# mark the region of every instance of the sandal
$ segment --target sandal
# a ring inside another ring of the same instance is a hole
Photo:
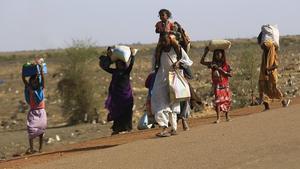
[[[172,130],[170,131],[170,135],[174,136],[172,135],[178,135],[177,131],[175,130]]]
[[[162,131],[162,132],[156,134],[157,137],[169,137],[172,135],[170,133],[166,131]]]
[[[217,120],[213,123],[217,124],[220,123],[220,120]]]
[[[233,120],[231,118],[227,118],[226,121],[229,122]]]
[[[187,122],[186,119],[182,119],[182,124],[184,132],[185,131],[190,130]]]
[[[38,152],[36,150],[32,150],[29,148],[28,148],[25,153],[26,155],[30,155],[36,153]]]

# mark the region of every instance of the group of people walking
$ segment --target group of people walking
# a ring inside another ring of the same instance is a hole
[[[159,40],[153,58],[152,69],[146,83],[149,90],[146,107],[150,116],[154,116],[155,121],[163,130],[155,135],[159,137],[166,137],[177,134],[177,120],[182,119],[184,131],[189,129],[187,121],[191,108],[197,104],[201,104],[201,100],[195,93],[188,80],[192,78],[192,73],[190,68],[194,62],[188,56],[190,45],[190,40],[185,31],[179,23],[170,21],[172,15],[170,11],[166,9],[159,10],[160,21],[155,26],[155,32],[159,34]],[[107,118],[108,121],[113,121],[112,130],[112,135],[118,134],[122,132],[127,132],[132,130],[132,123],[134,99],[132,89],[130,82],[130,76],[135,60],[135,56],[132,50],[127,62],[120,60],[112,61],[111,58],[115,47],[107,47],[106,56],[100,56],[99,66],[104,70],[112,75],[107,98],[105,102],[105,107],[109,112]],[[221,123],[221,113],[225,112],[226,121],[231,121],[229,114],[231,106],[232,96],[229,85],[229,80],[232,76],[231,68],[227,61],[225,49],[216,49],[212,50],[213,55],[211,62],[206,59],[210,49],[206,47],[200,63],[211,70],[211,79],[214,96],[214,106],[217,116],[215,123]],[[27,117],[27,124],[30,147],[27,153],[33,153],[33,139],[39,136],[40,144],[40,152],[42,149],[42,140],[47,124],[47,119],[44,100],[44,91],[45,85],[43,72],[41,69],[38,74],[30,76],[28,82],[25,76],[21,76],[25,85],[25,97],[27,102],[30,106],[30,110]],[[278,53],[278,48],[273,40],[263,40],[261,34],[258,38],[258,42],[263,51],[259,79],[259,97],[266,110],[270,109],[270,103],[273,99],[282,101],[283,106],[287,106],[290,101],[283,100],[283,96],[277,85],[278,79],[278,73],[277,71],[279,62]],[[191,97],[183,100],[170,99],[169,72],[173,70],[181,70],[182,74],[187,81],[188,86]],[[111,68],[111,64],[115,64],[115,68]]]
[[[156,135],[160,137],[165,137],[177,134],[177,122],[179,118],[183,119],[183,126],[184,130],[189,130],[187,119],[189,115],[191,100],[195,102],[201,104],[201,99],[195,95],[193,88],[189,85],[192,98],[183,101],[170,99],[169,72],[172,70],[183,70],[183,75],[188,81],[192,76],[190,67],[193,63],[187,54],[189,50],[190,42],[189,38],[179,23],[170,21],[172,15],[170,11],[166,9],[159,10],[160,21],[155,24],[155,32],[159,34],[159,39],[153,56],[152,71],[147,79],[147,87],[149,90],[147,101],[147,106],[148,116],[154,116],[156,123],[163,129]],[[226,121],[230,121],[229,111],[231,107],[232,95],[229,86],[229,79],[232,75],[231,68],[227,61],[225,49],[216,49],[212,50],[213,56],[211,61],[207,61],[206,58],[210,50],[207,46],[199,63],[211,69],[212,88],[214,95],[214,106],[217,116],[215,123],[220,123],[221,112],[224,112]],[[116,134],[125,131],[129,131],[133,128],[131,124],[132,112],[131,108],[133,104],[132,91],[130,85],[129,74],[124,73],[118,78],[127,80],[116,82],[114,72],[109,90],[109,95],[106,102],[106,106],[109,110],[108,119],[114,121],[112,134]],[[261,43],[261,39],[258,39],[263,51],[259,82],[259,91],[261,103],[265,106],[265,110],[268,110],[270,101],[276,99],[281,100],[284,106],[288,105],[290,101],[284,101],[281,93],[277,86],[277,81],[278,55],[275,43],[271,40]],[[129,73],[132,68],[134,57],[132,55],[131,60],[126,72]],[[115,118],[110,118],[115,114],[127,114],[128,119],[121,116],[115,116]],[[113,89],[113,86],[121,86],[117,89]],[[116,61],[116,69],[119,69],[118,63]],[[113,110],[113,107],[121,107],[116,110]],[[125,123],[118,123],[121,119]],[[101,67],[107,71],[107,68]],[[126,70],[125,66],[123,69]]]

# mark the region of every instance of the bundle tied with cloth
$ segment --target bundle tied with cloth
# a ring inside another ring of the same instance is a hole
[[[106,53],[101,55],[99,58],[100,62],[100,67],[104,68],[109,67],[110,67],[110,65],[118,60],[120,60],[126,63],[127,67],[128,66],[130,61],[130,57],[131,55],[135,56],[138,50],[139,49],[130,48],[129,46],[119,45],[114,45],[116,46],[108,47],[108,51],[106,51]],[[109,52],[111,53],[109,56],[107,52]]]
[[[111,61],[114,62],[118,60],[120,60],[126,63],[128,63],[131,55],[135,56],[138,50],[139,49],[130,48],[129,46],[121,45],[116,45],[111,48],[112,53],[111,57]]]
[[[208,45],[209,50],[211,51],[218,50],[218,49],[221,50],[226,50],[230,48],[231,46],[231,42],[227,40],[220,39],[218,40],[211,40]]]
[[[262,25],[260,34],[259,34],[257,38],[258,42],[261,46],[263,46],[265,42],[272,41],[276,48],[277,49],[279,49],[279,40],[280,36],[279,32],[278,27],[277,25],[265,24],[267,25]]]

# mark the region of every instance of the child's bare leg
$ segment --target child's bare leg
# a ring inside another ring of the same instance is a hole
[[[161,43],[158,43],[155,51],[155,69],[159,69],[158,68],[160,65],[160,57],[162,52],[162,48],[160,44]]]
[[[34,152],[33,143],[33,139],[31,138],[29,138],[29,146],[30,146],[28,150],[27,148],[26,154],[33,154]]]
[[[29,139],[30,151],[33,152],[34,151],[33,144],[33,139],[31,138]]]
[[[170,40],[172,47],[173,47],[178,58],[181,59],[181,48],[179,44],[175,38],[171,38]]]
[[[43,144],[43,135],[45,134],[41,134],[40,136],[39,134],[39,152],[42,152]]]
[[[225,111],[226,121],[231,121],[231,118],[229,116],[229,112],[227,111],[226,113]]]
[[[215,123],[220,123],[220,107],[218,105],[216,108],[217,117],[217,121],[216,119]]]

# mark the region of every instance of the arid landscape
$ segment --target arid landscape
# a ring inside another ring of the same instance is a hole
[[[0,142],[0,159],[5,160],[14,159],[22,157],[27,148],[28,144],[26,130],[26,114],[28,110],[24,104],[23,84],[21,78],[21,68],[24,63],[33,59],[35,55],[40,55],[44,57],[48,68],[48,73],[46,76],[46,109],[48,116],[48,129],[44,138],[45,146],[45,153],[63,149],[70,146],[70,149],[76,149],[75,145],[80,147],[81,143],[106,137],[106,143],[110,141],[111,128],[111,123],[106,123],[106,118],[107,112],[104,108],[104,102],[107,96],[108,86],[111,79],[110,75],[99,68],[98,61],[98,57],[106,49],[102,47],[97,47],[95,56],[89,58],[88,66],[89,70],[86,76],[92,83],[95,94],[96,102],[91,106],[91,111],[87,112],[87,118],[78,119],[79,122],[75,124],[70,123],[69,118],[69,114],[63,106],[63,99],[60,94],[58,83],[64,78],[64,67],[66,67],[66,49],[49,50],[41,51],[28,51],[4,53],[0,53],[0,133],[1,137]],[[255,106],[239,112],[240,108],[246,108],[255,103],[254,97],[257,97],[257,81],[261,56],[261,50],[256,43],[256,39],[252,39],[237,39],[231,40],[232,44],[232,48],[227,52],[229,62],[233,69],[233,76],[230,83],[233,93],[234,113],[244,115],[248,114],[248,110],[255,112],[260,112],[263,106]],[[279,85],[286,98],[292,99],[292,104],[296,104],[299,99],[300,93],[299,89],[300,85],[300,36],[285,36],[281,38],[279,73],[280,71]],[[194,63],[192,67],[194,74],[194,78],[191,83],[198,95],[202,98],[204,105],[198,106],[193,110],[192,117],[190,121],[192,126],[197,126],[211,123],[214,112],[212,109],[212,101],[210,77],[210,71],[199,63],[203,50],[207,43],[206,41],[201,41],[197,42],[192,42],[192,47],[189,54]],[[131,45],[139,49],[131,76],[135,102],[134,109],[134,125],[135,127],[140,116],[144,113],[147,90],[144,86],[145,80],[151,69],[151,57],[154,51],[155,44],[144,45],[138,44]],[[136,135],[144,132],[135,132],[119,137],[134,137],[127,141],[123,141],[116,142],[116,145],[130,142],[139,138],[147,138],[155,133],[156,129],[146,131],[146,137]],[[97,146],[91,141],[90,146]],[[99,113],[99,117],[94,115]]]

